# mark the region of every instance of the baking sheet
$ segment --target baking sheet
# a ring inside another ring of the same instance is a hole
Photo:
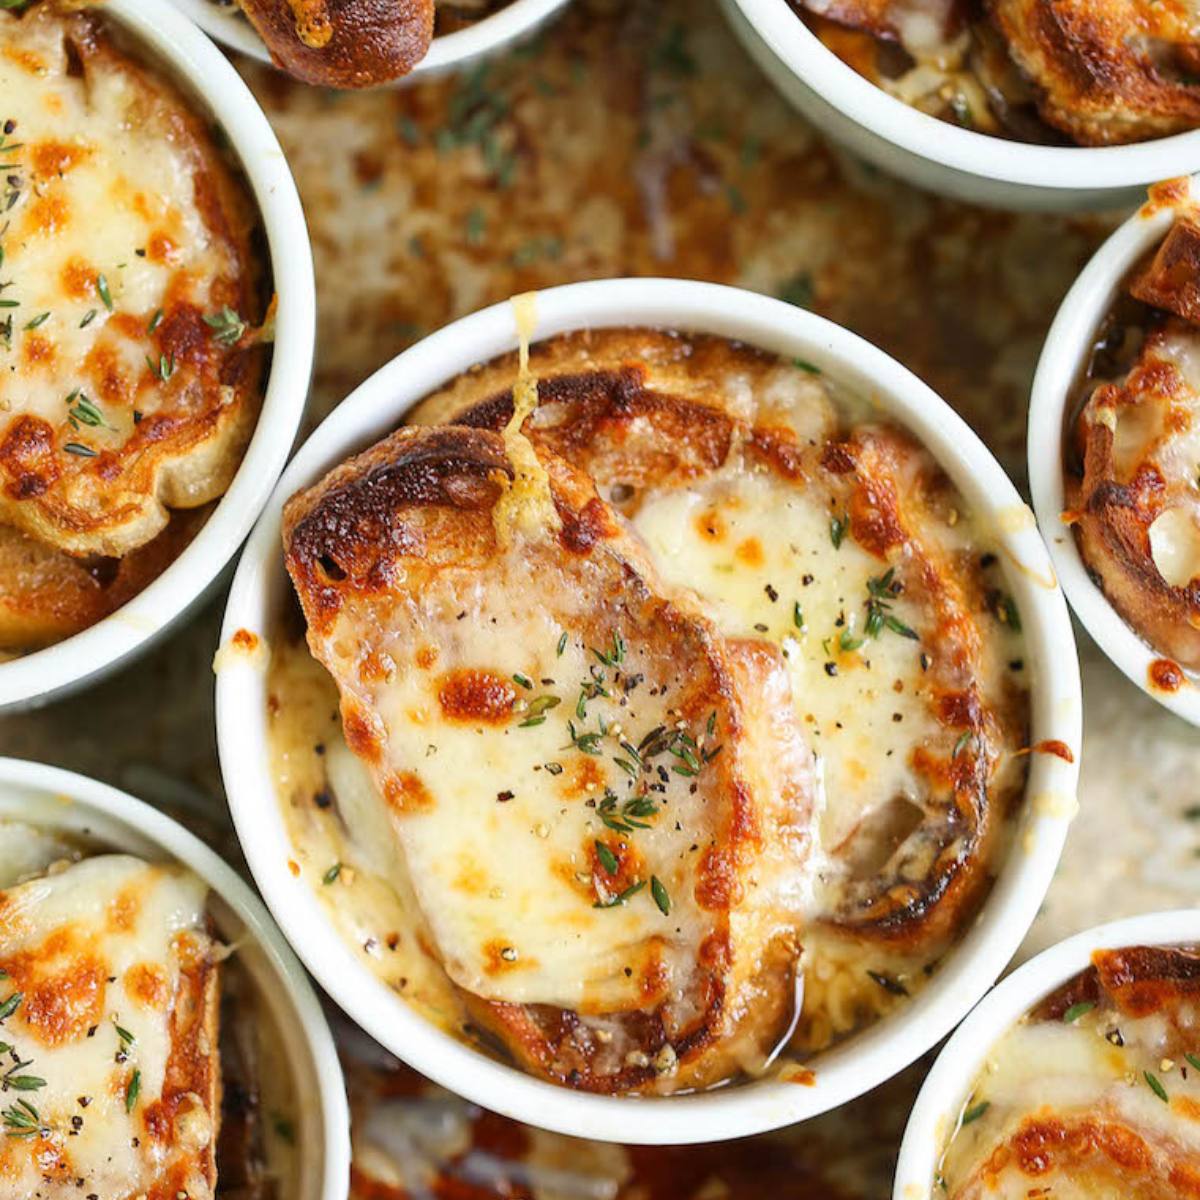
[[[318,356],[310,425],[396,352],[445,322],[512,293],[584,278],[660,274],[728,282],[781,296],[852,328],[899,358],[963,413],[1022,484],[1026,397],[1042,339],[1060,298],[1115,218],[1011,215],[987,212],[917,193],[833,151],[769,88],[708,0],[580,0],[538,40],[467,76],[367,94],[338,95],[305,89],[252,62],[237,63],[271,117],[297,178],[315,248],[319,310]],[[906,1111],[922,1075],[921,1066],[852,1105],[760,1147],[669,1152],[590,1148],[517,1129],[437,1094],[425,1094],[349,1029],[339,1029],[352,1061],[359,1165],[377,1157],[381,1140],[424,1166],[406,1185],[415,1196],[432,1166],[451,1160],[461,1197],[652,1197],[656,1200],[767,1195],[884,1200]],[[1021,956],[1099,921],[1158,908],[1195,905],[1200,894],[1200,736],[1123,679],[1080,633],[1086,703],[1080,805],[1061,868]],[[0,753],[52,762],[110,781],[173,813],[233,860],[240,858],[226,815],[215,751],[212,668],[221,598],[147,659],[95,688],[35,713],[0,719]],[[489,1147],[483,1172],[460,1144],[416,1139],[407,1125],[430,1107],[453,1112]],[[571,1170],[532,1175],[509,1163],[530,1157],[571,1163]],[[360,1178],[359,1196],[398,1197],[399,1190],[370,1192]]]

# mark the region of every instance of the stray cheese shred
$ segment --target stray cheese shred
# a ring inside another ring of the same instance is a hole
[[[530,537],[546,530],[557,531],[562,525],[551,496],[550,481],[529,440],[522,431],[523,422],[538,406],[538,381],[529,364],[530,339],[537,323],[536,293],[528,292],[513,297],[511,301],[518,334],[518,375],[513,387],[513,415],[502,432],[506,454],[513,469],[512,480],[503,474],[497,475],[503,491],[493,510],[493,517],[498,542],[503,549],[510,545],[515,531],[519,530]]]

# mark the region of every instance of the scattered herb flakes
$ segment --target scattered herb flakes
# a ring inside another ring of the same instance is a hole
[[[811,274],[803,270],[783,283],[778,292],[778,297],[786,302],[805,309],[811,305],[815,296],[815,288]]]
[[[1019,611],[1013,598],[1009,594],[998,589],[993,589],[987,593],[986,601],[988,609],[997,620],[1006,625],[1015,633],[1021,633],[1022,627]]]
[[[294,1122],[277,1112],[272,1112],[271,1116],[272,1126],[277,1136],[290,1145],[295,1145],[296,1135]]]
[[[478,245],[482,243],[486,230],[486,218],[484,212],[476,205],[467,215],[465,222],[465,231],[466,239],[469,245]]]
[[[1165,1088],[1159,1079],[1152,1073],[1148,1071],[1143,1071],[1143,1075],[1147,1084],[1157,1097],[1162,1101],[1169,1104],[1169,1097]]]
[[[342,864],[340,861],[334,863],[327,869],[322,877],[322,881],[324,885],[332,885],[339,877],[342,870]]]
[[[96,289],[98,294],[106,309],[110,312],[114,311],[114,305],[106,276],[102,272],[96,276]]]
[[[594,844],[598,860],[608,875],[614,876],[618,873],[619,867],[618,860],[609,847],[597,839]]]
[[[1063,1013],[1062,1021],[1067,1024],[1074,1024],[1077,1020],[1096,1007],[1095,1002],[1089,1001],[1083,1001],[1072,1005]]]
[[[246,324],[240,317],[238,313],[226,304],[216,313],[204,315],[203,319],[212,331],[213,339],[228,349],[240,341],[246,329]]]
[[[990,1107],[990,1101],[982,1101],[964,1111],[961,1122],[962,1126],[969,1125],[983,1116]]]
[[[671,904],[667,890],[660,880],[656,875],[652,875],[650,883],[652,897],[656,905],[665,917],[670,914]]]

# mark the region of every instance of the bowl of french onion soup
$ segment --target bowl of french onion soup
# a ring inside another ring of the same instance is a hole
[[[58,1200],[83,1196],[252,1200],[336,1200],[345,1196],[349,1164],[346,1102],[334,1043],[306,976],[256,897],[232,869],[174,821],[131,797],[87,778],[34,763],[0,759],[0,1175],[4,1195]]]
[[[894,1200],[1023,1200],[1035,1196],[1060,1200],[1177,1200],[1200,1193],[1200,924],[1193,910],[1142,915],[1084,932],[1041,953],[994,989],[955,1033],[934,1066],[915,1105],[901,1149]]]
[[[1067,296],[1047,338],[1035,380],[1029,426],[1029,466],[1034,505],[1071,605],[1098,645],[1131,680],[1165,706],[1194,723],[1200,723],[1200,391],[1196,363],[1200,348],[1200,218],[1189,179],[1157,185],[1142,208],[1103,245]]]
[[[812,123],[856,154],[922,188],[984,205],[1023,209],[1115,209],[1137,203],[1146,186],[1200,166],[1200,88],[1195,69],[1200,51],[1200,35],[1188,9],[1146,0],[936,0],[918,5],[901,0],[722,0],[736,34],[778,88]]]
[[[93,7],[37,0],[0,10],[0,503],[0,707],[39,702],[110,669],[159,635],[207,590],[244,537],[281,469],[303,411],[314,339],[311,264],[298,197],[274,136],[249,92],[212,44],[173,11],[151,16],[129,0]],[[274,253],[287,240],[287,260]]]
[[[231,593],[218,660],[219,749],[235,822],[257,882],[298,952],[341,1006],[378,1041],[437,1082],[487,1107],[558,1131],[632,1142],[688,1142],[737,1136],[815,1115],[895,1074],[952,1027],[1016,948],[1049,881],[1072,810],[1079,744],[1079,686],[1069,622],[1033,518],[990,455],[942,402],[882,353],[813,314],[732,288],[670,280],[610,280],[522,296],[456,323],[386,366],[327,420],[298,454],[249,548]]]
[[[409,0],[382,8],[371,0],[345,0],[335,5],[315,5],[300,11],[291,0],[170,0],[214,39],[234,50],[275,66],[299,81],[321,87],[352,89],[424,79],[477,66],[481,61],[532,38],[568,0]]]

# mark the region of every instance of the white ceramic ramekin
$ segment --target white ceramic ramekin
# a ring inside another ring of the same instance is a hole
[[[1176,215],[1173,206],[1150,202],[1123,224],[1098,250],[1066,296],[1047,335],[1035,375],[1028,424],[1027,458],[1033,505],[1065,593],[1077,617],[1110,660],[1149,696],[1195,725],[1200,725],[1200,686],[1188,681],[1176,692],[1163,691],[1150,685],[1149,668],[1163,656],[1152,649],[1114,608],[1087,571],[1072,531],[1060,520],[1065,507],[1064,457],[1065,411],[1074,396],[1099,331],[1132,268],[1166,235]]]
[[[90,778],[46,765],[0,757],[0,819],[16,820],[45,829],[86,836],[89,840],[154,861],[178,861],[204,880],[221,902],[213,914],[225,942],[238,946],[237,961],[245,968],[277,1027],[293,1078],[296,1104],[296,1148],[302,1190],[289,1200],[344,1200],[348,1186],[350,1155],[348,1106],[337,1051],[319,1003],[305,972],[261,902],[231,867],[175,821],[143,802]]]
[[[34,707],[98,679],[147,648],[202,601],[231,560],[264,505],[286,461],[303,417],[312,368],[315,338],[315,298],[312,259],[305,220],[293,179],[276,137],[253,96],[218,49],[194,25],[166,4],[147,5],[143,0],[106,0],[102,12],[126,31],[145,57],[196,101],[224,134],[257,202],[264,227],[277,305],[272,361],[257,426],[234,480],[197,536],[159,577],[119,610],[84,631],[47,648],[0,664],[0,711]]]
[[[1074,807],[1077,765],[1046,754],[1032,754],[1023,827],[984,909],[925,989],[905,1009],[815,1060],[815,1086],[763,1081],[697,1095],[650,1099],[616,1099],[571,1092],[503,1065],[427,1023],[357,961],[328,921],[307,882],[287,870],[291,848],[275,793],[267,752],[267,693],[262,657],[229,654],[217,676],[217,721],[221,764],[235,824],[256,881],[286,935],[324,988],[373,1037],[425,1075],[491,1110],[562,1133],[633,1143],[690,1143],[733,1138],[803,1120],[855,1097],[895,1074],[948,1033],[993,981],[1022,940],[1049,885]],[[807,311],[767,297],[719,285],[666,279],[629,279],[580,283],[538,293],[535,341],[572,329],[638,325],[717,334],[813,362],[831,379],[869,398],[931,448],[975,512],[991,517],[1005,562],[1006,579],[1022,614],[1032,691],[1032,740],[1061,739],[1078,759],[1081,737],[1080,682],[1069,618],[1031,514],[988,451],[964,422],[914,375],[857,336]],[[247,547],[234,580],[221,637],[225,645],[242,628],[269,639],[290,585],[282,565],[280,514],[285,499],[400,424],[413,404],[467,368],[516,347],[513,307],[502,303],[455,322],[394,359],[359,387],[315,432],[292,461]]]
[[[953,125],[922,112],[883,91],[837,57],[807,27],[786,0],[721,0],[722,6],[746,49],[785,97],[828,136],[880,168],[922,188],[970,202],[1012,209],[1070,210],[1127,207],[1140,201],[1148,184],[1200,168],[1200,130],[1140,143],[1108,147],[1049,147],[998,138]]]
[[[504,8],[461,30],[434,38],[427,54],[409,74],[396,81],[396,86],[429,79],[468,67],[532,36],[569,0],[512,0]],[[212,37],[230,48],[265,63],[271,63],[270,54],[259,36],[235,4],[220,5],[211,0],[170,0],[173,4],[199,25]]]
[[[945,1193],[934,1189],[935,1173],[950,1134],[976,1080],[997,1040],[1037,1003],[1090,964],[1092,951],[1142,945],[1179,945],[1200,943],[1200,909],[1142,914],[1093,928],[1051,946],[1007,977],[980,1002],[945,1045],[923,1085],[909,1119],[900,1151],[892,1200],[936,1200]]]

